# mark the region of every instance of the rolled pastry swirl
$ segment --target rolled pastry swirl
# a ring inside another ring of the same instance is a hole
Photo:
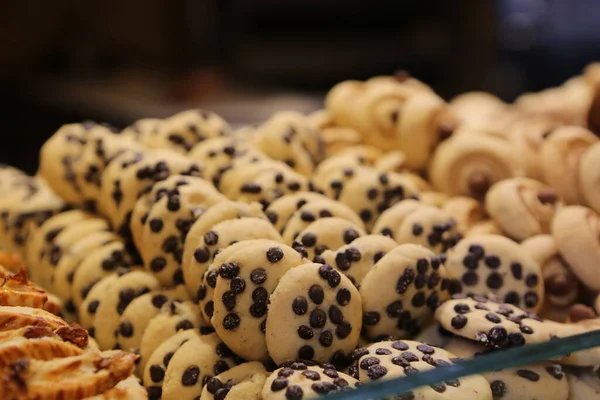
[[[541,149],[540,158],[544,179],[545,182],[554,187],[560,196],[564,199],[567,204],[586,204],[582,191],[582,187],[579,177],[580,164],[583,153],[592,145],[598,142],[598,138],[585,128],[570,126],[564,126],[556,129],[548,136]]]
[[[557,195],[554,189],[538,181],[522,177],[505,179],[493,185],[486,195],[485,204],[488,213],[507,235],[518,241],[523,240],[532,236],[550,232],[550,224],[557,210],[562,206],[562,202]]]
[[[362,135],[354,129],[350,127],[340,126],[335,123],[330,111],[326,110],[318,110],[308,116],[310,125],[317,133],[320,139],[323,144],[325,156],[329,157],[351,146],[358,145],[362,142]]]
[[[488,190],[494,183],[507,178],[522,175],[522,167],[509,142],[492,135],[473,132],[464,132],[441,143],[434,153],[429,168],[429,177],[435,189],[451,196],[457,196],[464,195],[482,199]]]
[[[581,192],[587,205],[598,213],[600,213],[600,168],[598,168],[598,163],[600,159],[600,142],[597,142],[586,150],[581,157],[579,165],[579,180]]]

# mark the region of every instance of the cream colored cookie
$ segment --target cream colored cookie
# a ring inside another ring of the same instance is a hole
[[[87,329],[91,338],[95,338],[95,330],[93,326],[96,314],[102,297],[116,281],[118,278],[120,273],[124,273],[128,269],[121,269],[97,281],[93,287],[89,291],[85,299],[77,309],[78,311],[78,323],[83,327]]]
[[[247,362],[234,367],[208,380],[202,391],[200,398],[211,400],[225,398],[232,400],[262,400],[261,393],[267,377],[267,372],[262,364],[257,362]]]
[[[571,267],[572,272],[576,275],[583,284],[594,290],[600,290],[600,277],[598,273],[598,269],[600,261],[600,216],[590,209],[580,206],[568,206],[560,210],[556,215],[552,223],[551,231],[561,255]]]
[[[359,226],[341,218],[331,217],[319,219],[311,223],[298,234],[292,246],[300,252],[304,252],[306,258],[310,260],[315,261],[325,250],[332,249],[336,249],[351,242],[360,237],[366,235],[365,231]]]
[[[413,199],[407,199],[397,203],[383,212],[379,217],[373,226],[372,233],[391,237],[393,239],[395,235],[395,228],[401,226],[406,217],[416,210],[421,207],[422,203]]]
[[[443,349],[418,342],[406,340],[402,341],[398,340],[375,343],[365,348],[360,351],[361,356],[357,361],[358,372],[361,383],[409,376],[424,371],[432,370],[438,367],[452,365],[456,361],[455,355]],[[458,398],[481,399],[492,400],[492,392],[488,383],[482,375],[471,375],[414,389],[412,392],[399,394],[406,398],[439,399]]]
[[[452,281],[450,287],[451,293],[464,293],[485,296],[492,292],[505,302],[512,304],[530,311],[537,311],[541,306],[544,300],[544,285],[541,267],[530,255],[515,242],[508,238],[498,235],[478,235],[465,238],[446,254],[445,266]]]
[[[366,275],[381,258],[398,246],[398,243],[392,239],[381,235],[367,235],[358,238],[346,245],[339,248],[335,251],[326,251],[322,255],[326,262],[330,263],[346,276],[356,287],[360,287],[362,281]]]
[[[485,210],[482,204],[478,201],[470,197],[462,196],[456,196],[448,199],[441,208],[445,212],[453,217],[456,222],[458,231],[465,233],[477,224],[485,219]]]
[[[600,143],[595,143],[586,150],[582,155],[580,159],[579,165],[578,180],[583,197],[587,205],[598,213],[600,213],[600,170],[597,164],[600,157]]]
[[[143,371],[149,359],[152,354],[160,344],[178,332],[184,330],[196,330],[201,326],[201,322],[194,304],[189,302],[170,301],[164,305],[160,313],[150,320],[142,337],[140,347],[139,370]]]
[[[445,269],[433,252],[422,246],[411,244],[403,244],[389,252],[374,265],[364,278],[360,290],[363,307],[363,326],[364,334],[371,340],[389,337],[400,338],[414,336],[426,325],[431,321],[435,308],[448,297],[448,282]]]
[[[291,269],[284,274],[269,299],[269,317],[266,324],[266,341],[269,354],[278,366],[289,360],[313,360],[319,362],[330,362],[337,366],[358,344],[362,322],[361,295],[349,279],[329,265],[313,263],[301,265]]]
[[[279,232],[283,232],[286,225],[294,213],[309,202],[321,200],[326,201],[330,199],[325,196],[317,193],[309,192],[297,192],[299,193],[285,195],[273,201],[265,211],[265,213],[271,222]]]
[[[193,399],[201,395],[202,389],[209,379],[226,371],[237,364],[230,353],[224,356],[220,354],[219,347],[223,343],[216,334],[193,337],[176,350],[166,370],[162,390],[162,399],[167,400]]]
[[[295,362],[274,371],[266,380],[262,393],[262,400],[313,399],[329,393],[350,390],[358,386],[358,381],[352,377],[337,371],[330,365],[319,366],[315,365],[310,365],[300,362]]]
[[[255,361],[267,359],[267,349],[265,334],[268,300],[280,279],[288,270],[307,261],[295,250],[278,242],[261,240],[254,245],[241,249],[230,256],[220,267],[214,293],[214,313],[211,321],[216,331],[224,342],[237,354],[246,360]]]

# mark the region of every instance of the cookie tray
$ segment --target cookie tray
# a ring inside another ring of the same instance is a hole
[[[378,399],[401,394],[420,387],[466,376],[501,370],[558,358],[574,352],[585,350],[600,346],[600,330],[598,330],[568,337],[555,339],[550,341],[486,354],[451,365],[439,367],[428,371],[400,378],[362,385],[355,390],[344,392],[339,392],[322,397],[327,400],[353,400]]]

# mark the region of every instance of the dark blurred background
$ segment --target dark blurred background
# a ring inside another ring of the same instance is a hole
[[[0,0],[0,91],[2,95],[0,161],[34,172],[37,166],[37,153],[43,141],[63,123],[85,120],[105,121],[122,128],[140,117],[166,117],[186,108],[202,107],[216,111],[235,126],[261,121],[277,110],[292,109],[307,112],[320,108],[327,89],[343,79],[362,79],[403,69],[434,87],[445,99],[468,90],[488,90],[509,101],[520,93],[556,85],[582,70],[586,63],[600,59],[600,0],[469,0],[457,1],[249,0],[17,0]]]

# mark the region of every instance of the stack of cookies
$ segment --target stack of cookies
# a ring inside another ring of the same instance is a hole
[[[19,271],[9,272],[2,290],[26,294],[11,312],[31,322],[9,328],[16,352],[4,364],[6,398],[83,398],[118,389],[126,399],[303,399],[355,388],[357,384],[409,375],[491,352],[600,329],[600,194],[600,147],[596,95],[599,69],[594,65],[559,89],[524,96],[511,105],[485,93],[466,93],[446,103],[430,87],[405,73],[337,84],[327,95],[325,109],[309,116],[282,111],[260,124],[235,131],[219,115],[203,110],[187,110],[164,120],[143,118],[120,132],[110,126],[88,122],[62,126],[41,148],[39,173],[33,178],[9,166],[0,167],[0,247],[24,257],[33,285]],[[443,382],[396,396],[402,399],[579,399],[600,398],[600,382],[593,367],[600,364],[598,348],[552,361]],[[30,349],[32,314],[51,330],[43,339],[54,344],[52,356]],[[50,389],[40,389],[48,378],[36,371],[63,372]],[[26,309],[23,305],[60,313],[61,318]],[[74,394],[58,394],[69,379]],[[66,365],[75,357],[83,357],[77,370]],[[78,386],[79,379],[101,383]],[[11,289],[14,281],[28,289]],[[89,341],[105,352],[90,350]],[[129,374],[134,371],[145,390]]]

